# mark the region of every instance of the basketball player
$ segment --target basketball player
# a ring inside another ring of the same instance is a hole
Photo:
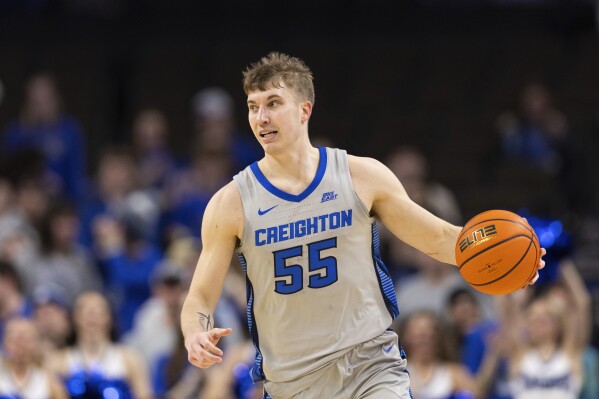
[[[455,264],[454,249],[460,229],[434,216],[410,200],[397,178],[381,163],[373,159],[350,156],[343,150],[312,147],[308,134],[308,123],[315,103],[311,71],[301,60],[279,53],[271,53],[244,71],[244,88],[247,98],[249,124],[265,153],[264,158],[245,169],[211,199],[204,216],[202,230],[203,248],[182,313],[182,327],[190,362],[202,369],[221,362],[223,353],[216,345],[220,338],[231,333],[229,328],[215,328],[213,313],[221,292],[232,254],[236,252],[247,276],[248,322],[256,349],[256,361],[252,371],[253,380],[265,380],[265,398],[410,398],[405,356],[398,343],[397,335],[388,329],[398,310],[392,282],[379,254],[379,236],[375,222],[376,217],[400,239],[444,263]]]

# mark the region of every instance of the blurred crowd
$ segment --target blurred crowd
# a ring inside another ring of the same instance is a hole
[[[89,174],[84,133],[76,118],[67,114],[53,76],[43,73],[31,77],[25,88],[25,100],[19,115],[3,130],[0,150],[0,398],[199,398],[262,398],[261,388],[250,381],[249,372],[255,353],[246,328],[245,277],[238,265],[232,265],[216,313],[216,326],[231,327],[234,333],[221,341],[225,354],[224,363],[202,371],[189,364],[179,327],[180,307],[201,250],[201,220],[209,198],[240,170],[261,157],[261,149],[249,132],[236,128],[231,96],[219,87],[200,90],[191,100],[193,131],[189,133],[187,159],[179,156],[169,146],[169,124],[166,115],[157,109],[141,109],[130,128],[131,138],[129,145],[98,149],[99,157]],[[414,394],[418,399],[529,398],[550,387],[544,398],[599,398],[599,356],[591,340],[593,324],[590,295],[562,239],[565,233],[549,222],[526,215],[548,229],[554,239],[549,247],[547,274],[537,286],[506,297],[493,298],[473,291],[454,268],[445,266],[403,244],[383,230],[385,258],[395,278],[401,315],[394,326],[407,353]],[[558,199],[569,209],[586,207],[576,157],[568,147],[566,117],[554,108],[546,88],[536,85],[524,89],[523,112],[501,114],[498,120],[499,155],[506,165],[516,164],[556,177],[566,197]],[[402,181],[410,197],[429,211],[455,224],[465,223],[453,191],[430,178],[427,156],[415,147],[393,148],[384,161]]]

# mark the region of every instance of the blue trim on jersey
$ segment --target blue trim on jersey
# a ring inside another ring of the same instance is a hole
[[[373,261],[378,280],[386,306],[393,319],[397,317],[399,313],[396,295],[392,280],[389,272],[386,266],[381,259],[380,250],[380,238],[378,229],[376,223],[372,223],[372,247]]]
[[[264,380],[266,378],[263,372],[263,358],[259,348],[259,341],[257,327],[253,310],[254,300],[254,293],[252,284],[247,275],[247,262],[244,255],[238,252],[237,256],[243,270],[246,275],[246,290],[247,310],[246,308],[249,332],[256,350],[255,362],[250,371],[250,375],[254,383]]]
[[[254,162],[250,167],[259,183],[268,191],[274,195],[287,201],[294,202],[300,202],[309,196],[318,186],[324,176],[327,165],[327,152],[325,147],[318,147],[320,154],[319,165],[315,176],[313,180],[303,192],[297,195],[290,194],[272,185],[264,175],[260,169],[257,162]]]

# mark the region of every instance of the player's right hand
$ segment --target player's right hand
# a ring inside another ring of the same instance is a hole
[[[221,328],[214,328],[206,332],[196,332],[187,340],[186,345],[188,352],[188,361],[199,368],[207,368],[216,363],[221,363],[222,361],[223,352],[216,345],[221,337],[229,335],[233,330],[230,328],[223,329]]]

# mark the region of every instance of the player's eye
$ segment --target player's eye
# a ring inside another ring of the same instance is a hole
[[[249,111],[253,112],[257,112],[258,108],[258,107],[254,105],[250,105],[249,107]]]
[[[273,107],[280,104],[279,101],[275,100],[273,102],[272,100],[269,104],[270,107]]]

